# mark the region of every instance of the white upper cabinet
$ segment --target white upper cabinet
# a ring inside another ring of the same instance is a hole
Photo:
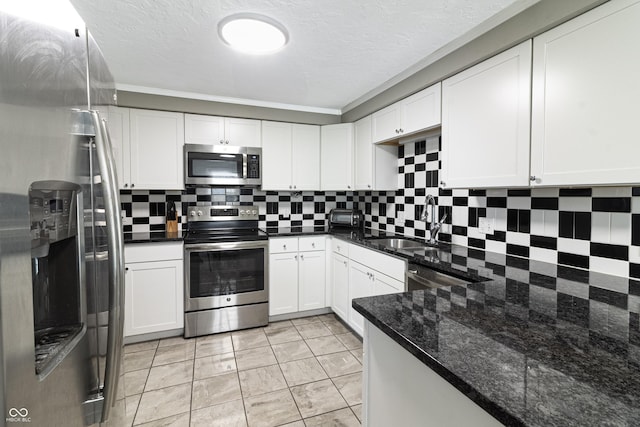
[[[445,80],[442,84],[442,158],[441,185],[448,188],[503,187],[521,187],[529,185],[529,171],[531,84],[531,39],[518,45]]]
[[[398,186],[398,161],[397,157],[398,151],[397,146],[377,145],[372,144],[372,117],[368,116],[354,123],[355,142],[354,147],[355,190],[365,190],[386,191],[397,190]]]
[[[320,127],[315,125],[308,125],[262,121],[263,165],[262,190],[318,190],[320,186]]]
[[[441,83],[437,83],[401,101],[401,136],[409,135],[422,130],[438,126],[441,124]]]
[[[376,112],[372,116],[372,142],[376,143],[394,139],[402,138],[421,131],[440,125],[441,119],[441,84],[437,83],[415,94],[385,108]]]
[[[184,118],[182,113],[148,110],[130,109],[130,188],[140,189],[180,190],[184,188],[183,163],[184,127]]]
[[[344,124],[326,125],[321,127],[321,191],[352,191],[354,187],[353,166],[353,123],[342,123]]]
[[[109,132],[116,168],[116,172],[119,189],[128,189],[131,182],[130,175],[131,168],[130,159],[130,134],[129,130],[130,124],[129,118],[130,110],[126,108],[110,106],[106,112]]]
[[[216,144],[240,146],[253,147],[261,147],[261,121],[257,120],[225,117],[185,114],[185,143],[190,144]]]
[[[320,188],[320,126],[312,125],[292,124],[292,181],[294,190],[316,190]]]
[[[531,155],[531,175],[536,178],[532,185],[550,186],[627,184],[640,182],[640,145],[637,134],[638,104],[640,97],[640,50],[637,45],[640,35],[640,1],[621,0],[608,2],[535,38],[533,52],[533,99]]]

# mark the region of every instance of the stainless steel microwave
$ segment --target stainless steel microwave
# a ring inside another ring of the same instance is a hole
[[[204,145],[194,144],[185,144],[184,149],[184,169],[186,185],[224,185],[261,186],[262,163],[262,148],[248,147]]]

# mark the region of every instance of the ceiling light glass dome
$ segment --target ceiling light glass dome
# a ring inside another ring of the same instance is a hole
[[[227,44],[234,49],[244,53],[253,54],[267,54],[276,52],[284,47],[288,41],[288,33],[283,25],[273,19],[263,15],[248,13],[242,13],[228,16],[221,21],[218,26],[219,37]]]

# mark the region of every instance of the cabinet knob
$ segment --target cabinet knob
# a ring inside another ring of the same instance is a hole
[[[398,134],[399,132],[399,130],[397,129],[395,129],[395,133]]]
[[[297,254],[296,256],[295,254],[294,259],[297,260],[298,258]]]
[[[132,183],[130,187],[133,188],[134,188],[134,184]]]
[[[340,246],[338,245],[336,246],[337,250],[341,250]]]
[[[440,185],[444,187],[445,185],[446,187],[446,183],[444,181],[440,181]]]
[[[295,184],[293,187],[293,189],[296,189],[297,188]]]
[[[347,266],[347,261],[343,261],[344,265]]]
[[[530,177],[530,181],[535,182],[537,178],[537,177],[533,175],[531,176]]]
[[[304,260],[304,257],[302,253],[300,256],[301,261],[302,260]]]
[[[403,133],[404,131],[401,127],[399,130],[399,133]]]
[[[127,188],[128,186],[128,185],[126,182],[124,185],[124,188]]]
[[[370,186],[368,183],[367,188],[371,188],[371,184]]]
[[[286,244],[284,244],[283,247],[283,249],[287,250],[286,249]]]
[[[292,189],[292,185],[289,185],[289,189]]]
[[[125,272],[128,272],[129,270],[129,268],[127,267],[125,267]]]
[[[313,241],[311,245],[314,249],[315,248],[315,244]]]
[[[220,144],[224,144],[224,140],[220,140],[219,142]]]
[[[351,186],[349,185],[346,187],[349,189],[351,189]]]
[[[227,144],[228,146],[229,142],[228,139],[227,141],[226,139],[225,144]]]

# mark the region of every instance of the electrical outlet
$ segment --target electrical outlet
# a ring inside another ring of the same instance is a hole
[[[478,228],[480,233],[484,234],[493,235],[495,227],[495,219],[493,218],[480,217],[479,219],[478,217]]]

